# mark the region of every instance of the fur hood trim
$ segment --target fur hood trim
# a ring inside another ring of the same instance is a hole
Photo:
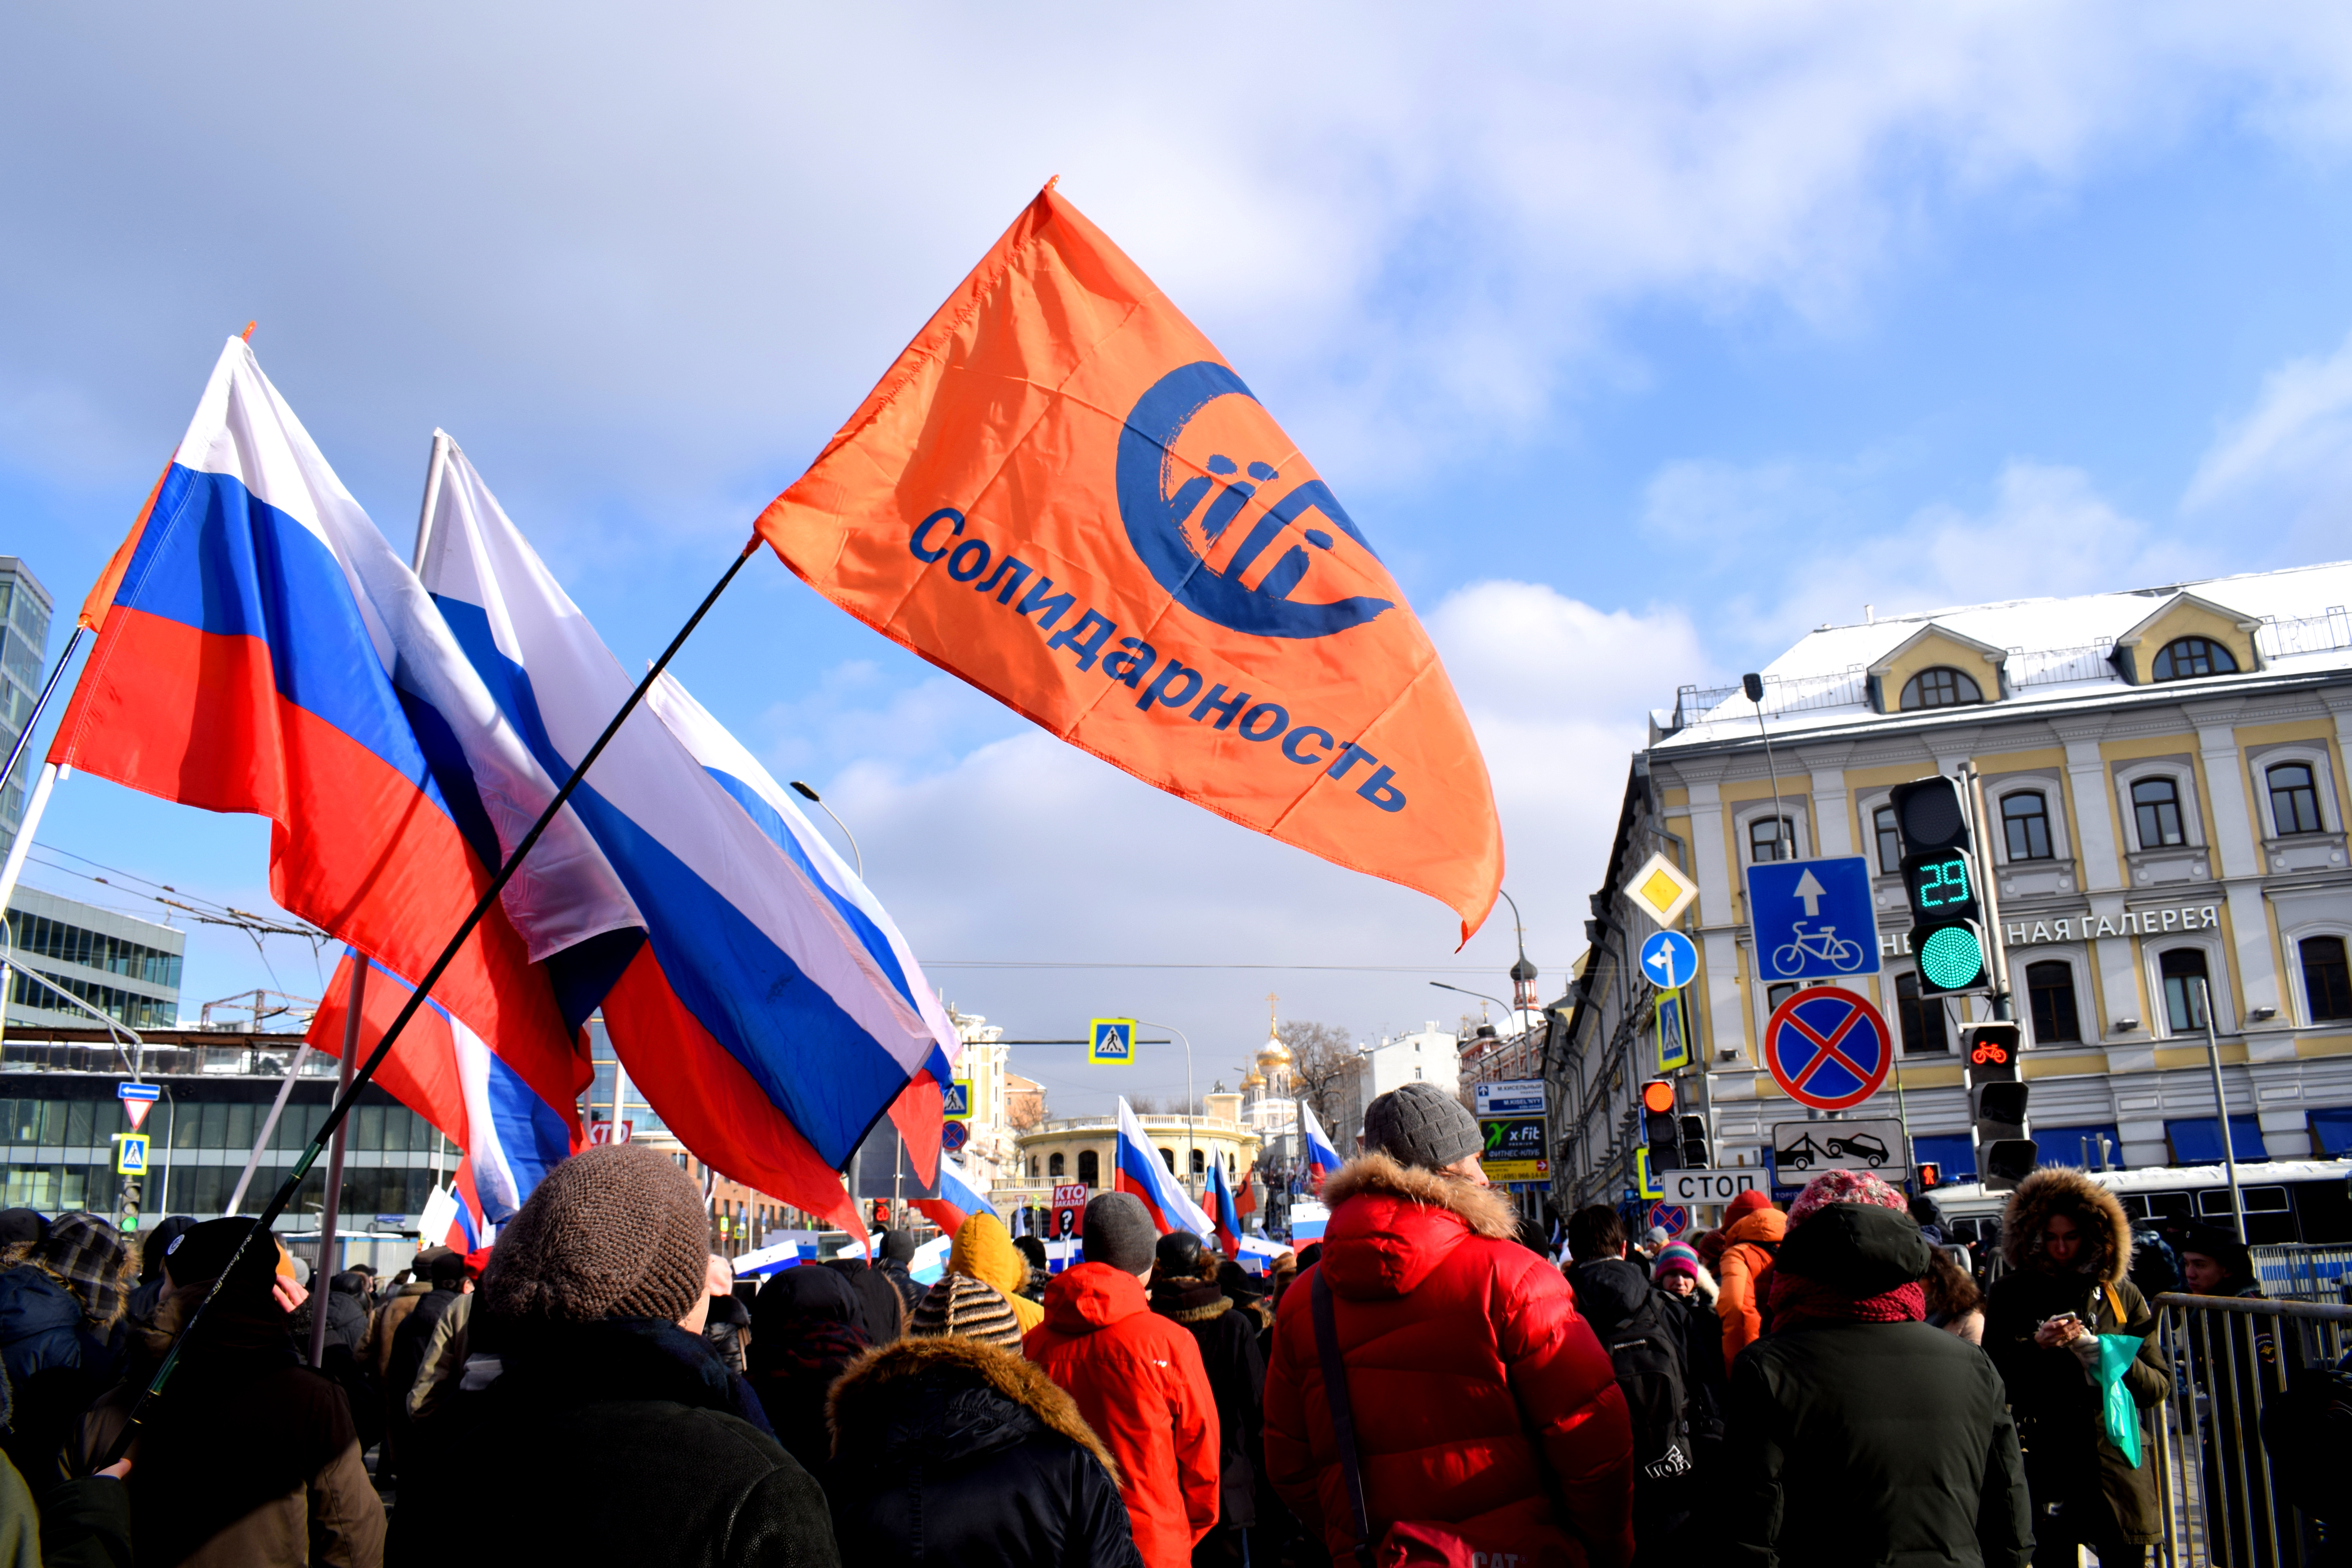
[[[1386,1195],[1455,1213],[1475,1235],[1496,1240],[1516,1240],[1519,1233],[1518,1219],[1505,1193],[1419,1167],[1405,1166],[1382,1152],[1367,1152],[1347,1162],[1324,1184],[1324,1202],[1335,1210],[1347,1199],[1360,1195]]]
[[[950,1336],[899,1341],[872,1349],[848,1363],[832,1387],[827,1399],[827,1426],[835,1446],[839,1444],[843,1408],[887,1386],[942,1366],[967,1373],[990,1389],[1029,1411],[1043,1426],[1085,1448],[1103,1466],[1115,1485],[1125,1485],[1121,1471],[1106,1447],[1082,1416],[1071,1395],[1052,1381],[1043,1370],[1020,1356],[977,1340]]]
[[[2116,1196],[2082,1172],[2069,1167],[2041,1167],[2019,1184],[2008,1202],[2001,1220],[2001,1245],[2004,1259],[2011,1268],[2032,1267],[2047,1218],[2054,1212],[2070,1209],[2086,1216],[2092,1241],[2103,1253],[2085,1272],[2110,1285],[2121,1284],[2127,1276],[2133,1250],[2130,1222]]]
[[[1694,1299],[1702,1300],[1711,1305],[1717,1300],[1720,1289],[1719,1283],[1702,1262],[1696,1266],[1696,1288],[1694,1293]]]

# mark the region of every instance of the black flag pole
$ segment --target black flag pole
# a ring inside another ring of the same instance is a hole
[[[151,1402],[159,1397],[177,1366],[180,1355],[230,1274],[256,1238],[266,1235],[294,1198],[302,1181],[436,984],[498,900],[505,887],[605,748],[761,542],[755,534],[667,647],[502,865],[429,970],[419,980],[376,1047],[337,1099],[287,1178],[252,1226],[194,1311],[130,1412],[125,1426],[94,1471],[118,1463],[137,1434]]]

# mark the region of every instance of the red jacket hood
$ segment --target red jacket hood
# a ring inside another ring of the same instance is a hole
[[[1325,1197],[1330,1207],[1320,1265],[1337,1292],[1350,1298],[1393,1297],[1412,1292],[1465,1238],[1474,1234],[1496,1239],[1516,1238],[1518,1227],[1507,1199],[1496,1190],[1404,1164],[1375,1152],[1350,1162],[1326,1184]]]
[[[1063,1334],[1086,1335],[1139,1314],[1150,1314],[1149,1298],[1141,1283],[1133,1276],[1101,1263],[1082,1263],[1064,1271],[1050,1281],[1044,1298],[1045,1322]]]

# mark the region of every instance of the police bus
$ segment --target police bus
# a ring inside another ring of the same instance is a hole
[[[2237,1174],[2244,1201],[2245,1236],[2251,1246],[2352,1244],[2352,1160],[2273,1160],[2240,1163]],[[2200,1223],[2232,1229],[2231,1193],[2224,1166],[2216,1164],[2087,1171],[2089,1177],[2116,1194],[2137,1228]],[[1936,1187],[1929,1193],[1946,1215],[1949,1239],[1990,1246],[1999,1240],[2000,1215],[2011,1194],[1968,1183]]]

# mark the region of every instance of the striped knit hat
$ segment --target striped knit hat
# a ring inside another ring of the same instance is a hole
[[[1024,1336],[1011,1302],[996,1288],[966,1275],[950,1273],[933,1285],[914,1309],[908,1331],[913,1337],[965,1337],[1019,1352]]]

